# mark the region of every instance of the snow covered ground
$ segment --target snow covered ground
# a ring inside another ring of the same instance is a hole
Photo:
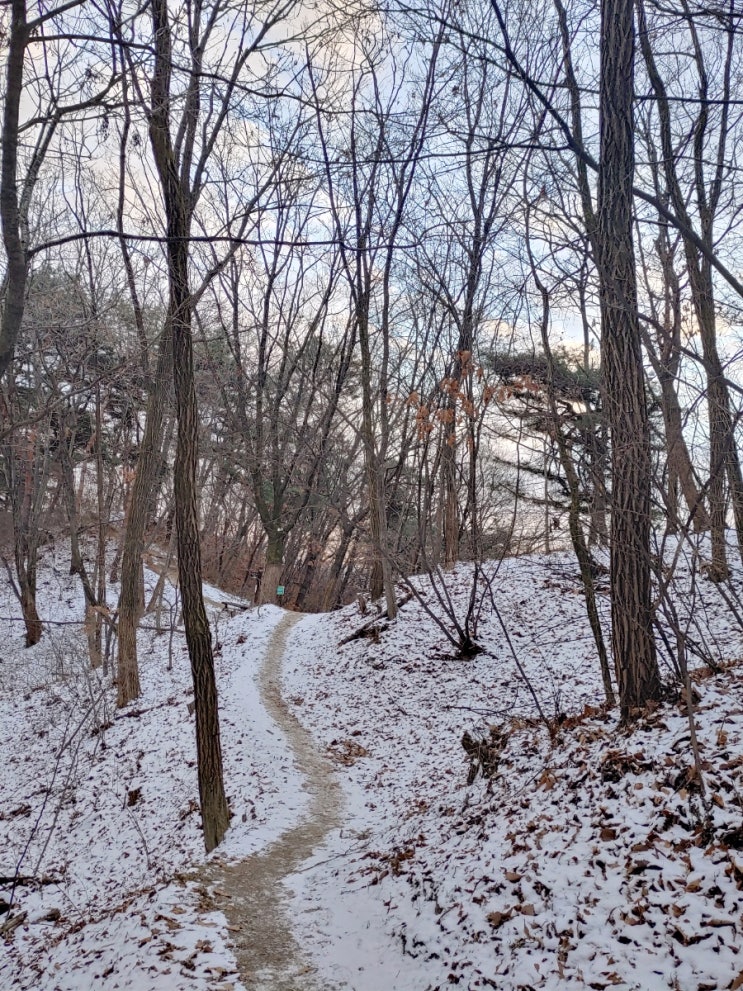
[[[515,989],[603,988],[696,991],[743,987],[743,640],[741,629],[715,587],[678,562],[676,606],[692,658],[703,791],[694,772],[685,704],[671,699],[627,734],[602,707],[601,682],[574,561],[566,554],[509,559],[490,567],[476,589],[478,655],[462,661],[424,606],[447,621],[435,591],[423,584],[392,624],[351,607],[329,616],[307,616],[292,628],[284,655],[284,698],[336,769],[345,797],[343,823],[290,880],[296,939],[309,962],[306,987],[361,991],[423,991],[453,987]],[[44,618],[79,625],[55,626],[37,647],[24,651],[17,606],[6,584],[0,590],[0,762],[0,873],[2,877],[0,919],[23,919],[0,946],[0,989],[252,989],[240,982],[219,897],[198,873],[204,857],[199,827],[190,677],[182,636],[175,635],[169,671],[169,635],[141,632],[143,697],[120,712],[105,678],[88,669],[81,626],[82,598],[61,557],[44,562],[40,611]],[[308,798],[285,736],[267,714],[258,692],[257,671],[282,611],[265,607],[219,617],[215,630],[226,784],[234,819],[216,861],[247,858],[308,815]],[[452,611],[461,620],[471,588],[471,569],[461,566],[445,580]],[[465,732],[484,745],[472,761],[461,743]],[[705,644],[718,671],[698,666]],[[667,665],[675,640],[670,632],[661,657]],[[222,593],[208,590],[216,611]],[[599,595],[603,618],[609,598]]]
[[[90,670],[79,620],[84,606],[75,581],[52,559],[42,571],[40,607],[41,618],[71,625],[51,626],[39,645],[23,650],[21,624],[0,621],[4,649],[0,670],[0,762],[3,769],[0,803],[0,897],[26,919],[11,935],[0,953],[0,988],[85,990],[91,988],[177,989],[234,987],[235,961],[227,947],[224,915],[215,913],[201,886],[183,875],[205,858],[199,822],[190,672],[183,635],[174,637],[172,667],[169,671],[169,637],[145,629],[140,640],[142,698],[119,712],[107,678]],[[235,615],[218,657],[224,765],[233,820],[220,856],[243,857],[260,848],[297,819],[302,807],[301,783],[282,738],[258,700],[255,678],[263,651],[283,611],[270,607]],[[1,591],[0,618],[19,614],[8,586]],[[212,630],[220,642],[226,625],[217,621]]]

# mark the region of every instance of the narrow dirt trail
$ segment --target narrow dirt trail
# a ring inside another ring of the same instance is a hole
[[[287,738],[295,761],[304,778],[304,787],[309,796],[309,803],[301,821],[263,851],[238,863],[220,866],[210,881],[229,896],[219,906],[228,919],[241,979],[250,991],[332,991],[325,982],[318,984],[294,937],[288,906],[288,896],[283,883],[324,841],[327,835],[339,825],[342,802],[341,790],[326,759],[318,753],[310,735],[300,724],[282,698],[280,687],[281,666],[288,633],[301,616],[288,613],[274,629],[260,674],[259,685],[262,700],[269,714]]]

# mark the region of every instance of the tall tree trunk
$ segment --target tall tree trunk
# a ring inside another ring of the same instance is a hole
[[[104,608],[108,618],[106,580],[106,557],[107,533],[110,516],[110,508],[105,496],[104,475],[103,430],[103,412],[100,385],[99,381],[96,385],[95,429],[97,523],[97,541],[95,579],[96,585],[96,597],[98,604]],[[96,612],[95,625],[95,638],[94,651],[90,653],[92,662],[98,661],[104,666],[103,645],[103,617],[100,612]]]
[[[20,102],[23,89],[24,58],[28,35],[25,0],[12,0],[6,66],[6,79],[2,131],[2,156],[0,166],[0,220],[6,257],[6,268],[2,314],[0,321],[0,378],[4,375],[11,364],[23,320],[28,263],[21,232],[21,217],[17,179]],[[21,508],[13,498],[14,545],[23,616],[26,629],[26,646],[32,646],[40,640],[43,628],[36,607],[36,548],[34,538],[29,539]]]
[[[179,580],[183,614],[194,688],[199,787],[205,847],[209,852],[221,842],[229,825],[229,812],[224,788],[217,694],[211,634],[203,598],[196,484],[198,448],[198,411],[193,375],[193,362],[187,266],[187,243],[184,239],[169,244],[171,289],[171,304],[173,312],[173,357],[178,426],[174,479]]]
[[[6,447],[4,453],[9,475],[9,491],[13,523],[14,553],[20,602],[26,631],[25,644],[28,648],[39,642],[44,630],[38,613],[36,602],[38,535],[36,480],[34,476],[35,466],[34,462],[39,452],[33,439],[28,440],[27,449],[20,457],[15,448],[19,441],[16,435]]]
[[[661,696],[661,684],[656,657],[651,596],[650,528],[651,461],[649,425],[645,394],[632,229],[634,156],[633,112],[634,82],[634,37],[633,0],[603,0],[601,34],[600,128],[601,145],[598,198],[598,251],[605,399],[611,436],[611,546],[612,636],[614,659],[618,674],[621,715],[625,722],[650,700]]]
[[[609,535],[607,525],[606,455],[606,425],[601,421],[594,430],[589,427],[588,436],[588,455],[591,480],[591,512],[589,534],[589,546],[594,545],[605,548],[609,542]]]
[[[277,589],[281,583],[283,571],[286,540],[286,533],[279,528],[267,528],[267,545],[265,563],[259,594],[259,604],[277,603]]]
[[[2,138],[2,156],[0,170],[0,219],[7,264],[0,331],[0,378],[4,375],[11,362],[22,323],[25,305],[25,292],[28,273],[28,261],[21,233],[21,214],[19,201],[17,176],[20,102],[23,89],[24,55],[28,37],[25,0],[12,0],[11,7],[10,32],[8,43]]]
[[[339,602],[339,595],[344,569],[344,565],[353,536],[355,544],[355,527],[352,522],[343,527],[341,539],[336,549],[330,571],[329,579],[325,588],[321,606],[323,611],[331,611]]]
[[[446,409],[447,414],[451,413],[452,423],[445,423],[442,437],[441,464],[443,479],[443,564],[445,569],[450,570],[459,560],[459,505],[457,479],[456,448],[456,433],[454,419],[457,413],[454,405]]]
[[[193,197],[187,186],[188,172],[181,178],[170,132],[170,79],[172,57],[167,0],[153,0],[151,7],[155,48],[155,58],[151,86],[152,106],[149,121],[150,142],[161,185],[167,220],[167,247],[170,315],[173,339],[173,373],[178,423],[174,478],[178,563],[183,615],[194,689],[198,776],[205,847],[209,852],[220,843],[229,825],[229,811],[224,789],[217,692],[210,629],[203,598],[196,484],[198,452],[198,411],[193,368],[192,301],[189,284],[189,244]],[[189,108],[191,113],[198,114],[197,104]],[[196,73],[196,87],[201,84]]]
[[[37,569],[37,546],[33,537],[29,535],[23,523],[19,521],[15,528],[15,539],[14,544],[16,568],[20,593],[20,601],[23,619],[26,631],[25,642],[25,647],[31,647],[40,641],[43,630],[42,622],[38,614],[36,601],[37,585],[36,577]]]
[[[687,445],[683,435],[682,414],[675,385],[675,375],[662,368],[659,372],[666,443],[669,480],[669,499],[677,504],[677,496],[670,492],[671,487],[680,489],[689,512],[692,525],[695,532],[700,533],[710,529],[710,521],[700,490],[695,481],[693,466]],[[678,516],[678,508],[674,514]]]
[[[173,355],[171,319],[166,318],[161,337],[156,371],[148,398],[145,429],[139,451],[136,473],[130,494],[122,552],[118,626],[119,642],[117,674],[117,706],[122,707],[140,695],[137,649],[137,629],[142,613],[142,560],[147,524],[153,510],[162,457],[163,422],[168,394],[172,377]]]
[[[372,550],[372,564],[370,580],[370,594],[373,599],[379,598],[384,592],[389,619],[395,618],[397,610],[388,545],[386,506],[384,479],[384,466],[379,464],[374,433],[371,379],[372,372],[369,333],[368,295],[359,291],[359,299],[357,303],[357,321],[361,354],[362,388],[362,431],[369,497],[369,512]]]
[[[707,399],[710,443],[710,476],[708,492],[712,555],[709,577],[715,581],[723,581],[729,577],[726,542],[726,519],[727,511],[726,480],[732,499],[739,548],[743,554],[743,481],[734,435],[730,399],[717,346],[716,325],[711,268],[706,260],[699,261],[691,249],[688,253],[690,284],[701,338],[707,376]]]
[[[294,608],[298,611],[303,611],[306,602],[312,589],[316,572],[319,555],[323,545],[314,538],[310,537],[309,544],[303,566],[298,590],[294,602]]]

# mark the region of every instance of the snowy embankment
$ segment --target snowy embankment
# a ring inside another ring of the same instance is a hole
[[[666,703],[629,734],[618,729],[615,714],[601,712],[601,684],[578,587],[576,564],[567,554],[503,561],[492,586],[503,624],[484,608],[476,640],[488,650],[468,662],[449,658],[451,650],[415,600],[405,605],[395,623],[377,622],[378,632],[336,646],[365,622],[356,609],[302,623],[289,647],[288,697],[342,765],[353,794],[348,829],[365,838],[347,846],[331,877],[313,878],[313,898],[323,901],[339,926],[361,892],[373,892],[387,912],[386,928],[419,971],[416,983],[378,984],[406,990],[449,987],[514,989],[601,988],[697,991],[743,987],[743,645],[740,632],[713,585],[701,581],[693,590],[680,563],[678,609],[693,644],[706,643],[721,672],[698,671],[694,678],[704,795],[694,777],[688,718],[684,704]],[[476,726],[490,745],[484,755],[496,772],[467,785],[468,763],[461,737]],[[456,609],[465,609],[470,571],[462,567],[447,581]],[[537,693],[550,727],[540,721],[514,655]]]
[[[46,559],[40,582],[40,614],[51,623],[39,646],[23,650],[21,624],[5,620],[19,611],[7,584],[0,590],[0,631],[5,645],[0,663],[0,857],[0,920],[20,921],[0,945],[0,990],[84,991],[111,988],[168,991],[185,987],[226,990],[235,986],[235,963],[223,914],[215,912],[203,886],[183,874],[205,859],[199,821],[190,671],[183,636],[145,630],[140,634],[141,699],[119,712],[107,677],[89,669],[81,623],[82,598],[62,562]],[[241,858],[260,848],[297,818],[303,802],[300,783],[283,739],[258,700],[255,680],[262,654],[283,611],[270,607],[239,614],[229,621],[229,634],[217,657],[225,771],[233,822],[219,855]],[[221,641],[226,622],[212,624],[216,641]]]
[[[678,570],[678,612],[693,648],[705,643],[721,671],[694,675],[704,794],[693,776],[687,713],[680,703],[666,703],[630,734],[617,730],[615,714],[601,711],[601,683],[573,559],[559,554],[507,560],[492,568],[477,595],[479,656],[461,661],[415,598],[405,604],[394,622],[377,619],[358,638],[347,639],[371,620],[354,606],[333,615],[305,617],[290,632],[284,659],[284,699],[334,765],[345,794],[344,824],[290,880],[296,936],[308,959],[307,987],[365,991],[424,991],[429,988],[570,989],[579,987],[687,991],[743,987],[743,692],[741,635],[714,586]],[[23,650],[11,591],[0,589],[0,762],[0,875],[17,879],[0,887],[0,920],[21,920],[0,946],[0,989],[168,991],[272,987],[239,980],[226,917],[216,909],[231,893],[208,891],[198,815],[190,676],[182,636],[175,635],[169,671],[169,636],[143,630],[140,643],[143,697],[121,712],[105,679],[87,666],[77,585],[50,556],[43,565],[40,612],[58,623],[35,649]],[[227,789],[233,814],[230,832],[211,860],[247,858],[308,815],[307,798],[285,737],[261,705],[256,673],[282,611],[271,607],[220,616],[214,629]],[[462,566],[446,579],[453,610],[462,618],[470,588],[470,571]],[[472,765],[461,743],[465,731],[487,743]],[[430,589],[424,601],[441,613]]]

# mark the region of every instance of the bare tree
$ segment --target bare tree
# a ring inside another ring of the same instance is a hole
[[[80,66],[81,76],[71,79],[69,65],[75,63],[60,49],[76,45],[75,25],[65,25],[65,14],[83,6],[82,0],[68,0],[50,8],[36,3],[37,13],[29,18],[28,5],[24,0],[11,0],[10,9],[5,94],[2,125],[2,156],[0,166],[0,223],[6,255],[6,269],[0,331],[0,376],[4,375],[12,359],[22,325],[30,254],[29,212],[34,191],[51,146],[61,123],[68,117],[78,117],[104,103],[115,82],[117,66],[113,66],[111,79],[85,99],[70,99],[72,93],[78,94],[87,87],[84,64]],[[45,55],[55,67],[37,72],[32,63],[30,70],[26,55],[30,45],[44,47]],[[21,116],[21,94],[33,105],[26,121]],[[25,143],[31,147],[30,155],[19,158],[20,136],[23,128]],[[45,31],[51,22],[55,43],[45,47]]]
[[[741,55],[737,43],[737,21],[732,12],[715,12],[715,39],[705,39],[688,4],[682,3],[682,17],[688,31],[688,60],[694,67],[696,87],[699,97],[691,123],[687,123],[689,106],[685,107],[681,134],[674,133],[674,120],[668,88],[662,77],[658,58],[653,50],[651,34],[644,3],[637,0],[639,39],[644,62],[656,102],[661,149],[660,161],[666,185],[664,192],[685,227],[693,228],[692,208],[698,216],[699,238],[706,250],[706,255],[687,237],[683,242],[692,301],[701,340],[706,375],[710,458],[708,496],[712,544],[711,579],[724,580],[729,574],[726,558],[726,479],[729,486],[740,550],[743,554],[743,476],[735,440],[731,400],[717,343],[715,291],[710,255],[716,251],[715,224],[720,213],[734,209],[723,197],[729,165],[728,154],[731,138],[731,96],[734,60]],[[720,46],[719,17],[722,25],[722,51],[714,54],[721,62],[720,75],[719,110],[713,111],[709,101],[711,84],[707,53],[710,45]],[[693,148],[693,161],[689,177],[685,176],[684,150],[690,143]]]
[[[216,689],[211,636],[202,594],[196,475],[198,452],[198,410],[194,383],[192,324],[194,297],[191,288],[191,240],[195,211],[205,185],[207,166],[215,150],[222,127],[236,101],[247,99],[241,83],[252,57],[256,57],[273,28],[294,10],[293,0],[240,9],[235,23],[230,3],[185,2],[172,11],[167,0],[153,0],[149,7],[151,41],[153,47],[147,116],[150,142],[165,213],[167,274],[169,290],[168,321],[172,339],[173,373],[178,423],[174,478],[179,577],[186,635],[194,685],[199,781],[205,844],[209,851],[221,841],[230,820],[224,791]],[[246,208],[243,226],[229,240],[233,252],[250,216]],[[183,101],[174,94],[183,86]]]
[[[601,12],[600,148],[596,246],[600,292],[605,403],[611,436],[611,559],[613,655],[618,674],[622,718],[627,721],[649,701],[660,697],[661,687],[654,642],[650,552],[651,455],[638,308],[633,233],[634,132],[633,127],[634,67],[634,17],[632,0],[603,0]]]
[[[514,92],[511,78],[489,56],[488,45],[462,12],[440,62],[448,63],[449,79],[438,96],[440,123],[428,147],[458,161],[458,168],[441,170],[435,157],[423,165],[420,180],[426,184],[427,219],[415,214],[415,221],[428,231],[417,243],[417,276],[449,324],[450,341],[439,378],[440,388],[437,417],[442,422],[440,461],[442,496],[443,563],[450,569],[459,558],[460,532],[465,519],[470,533],[470,554],[476,554],[478,510],[476,501],[478,466],[477,402],[478,376],[482,354],[496,346],[492,335],[480,342],[481,325],[506,309],[502,301],[514,291],[498,253],[498,245],[511,236],[514,209],[513,180],[523,162],[523,151],[515,151],[526,108],[522,93]],[[460,508],[460,489],[466,492]]]
[[[320,253],[303,243],[313,238],[313,218],[319,211],[320,188],[316,178],[307,174],[302,163],[287,161],[277,176],[274,196],[258,212],[257,230],[270,229],[275,240],[262,244],[251,259],[243,255],[233,258],[214,287],[216,320],[206,314],[200,322],[212,328],[216,322],[224,335],[220,344],[230,357],[224,363],[213,363],[232,449],[230,456],[244,468],[253,502],[259,514],[266,538],[265,563],[259,588],[259,602],[276,602],[277,588],[284,585],[283,574],[287,541],[317,492],[318,479],[327,454],[336,411],[342,397],[354,349],[352,328],[342,313],[337,320],[331,309],[338,285],[337,251],[331,246]],[[302,130],[295,126],[279,141],[282,148],[299,146]],[[204,328],[204,349],[209,350]]]
[[[393,619],[397,612],[388,532],[386,478],[390,436],[389,411],[389,383],[393,272],[398,240],[403,230],[407,203],[426,138],[429,113],[436,90],[436,65],[441,42],[441,31],[431,39],[419,91],[413,95],[405,70],[411,61],[411,49],[392,50],[387,32],[390,26],[383,22],[374,35],[361,23],[355,31],[348,70],[348,88],[336,94],[322,95],[316,67],[311,67],[312,94],[317,108],[318,135],[325,163],[325,180],[333,217],[334,230],[341,247],[341,260],[351,299],[360,358],[362,404],[361,429],[368,482],[370,541],[372,556],[370,591],[373,598],[385,595],[388,616]],[[393,108],[407,105],[404,114],[393,112]]]
[[[678,391],[683,371],[681,350],[683,323],[683,303],[680,278],[675,267],[679,237],[672,238],[668,229],[661,229],[654,242],[653,253],[657,259],[656,267],[644,252],[642,238],[638,236],[637,243],[642,256],[641,272],[650,312],[641,325],[645,350],[660,387],[659,395],[663,421],[667,463],[668,523],[670,530],[679,529],[682,517],[679,502],[679,492],[686,504],[689,519],[696,533],[709,531],[710,522],[704,499],[704,492],[684,434],[685,418]],[[657,288],[658,266],[661,274],[660,288]],[[652,149],[652,140],[648,137],[645,144]]]

